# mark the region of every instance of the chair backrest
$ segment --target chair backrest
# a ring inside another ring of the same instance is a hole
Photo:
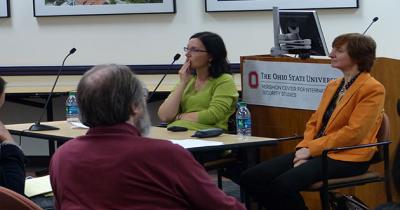
[[[22,195],[19,194],[13,191],[3,187],[0,187],[0,209],[9,210],[43,210],[42,208],[37,205],[32,201]]]
[[[397,110],[399,117],[400,115],[400,99],[398,99],[397,104]]]
[[[390,131],[390,122],[388,117],[386,113],[384,111],[383,114],[383,118],[379,129],[376,136],[377,140],[377,142],[380,142],[389,141]],[[382,161],[384,157],[384,146],[378,146],[378,152],[376,153],[375,154],[371,161],[371,163],[376,163]]]
[[[376,136],[378,142],[387,141],[389,139],[390,133],[390,122],[388,117],[386,113],[384,111],[383,114],[383,118],[381,124],[381,125]]]
[[[236,124],[236,111],[229,117],[228,122],[228,126],[227,133],[230,134],[235,134],[237,133]]]

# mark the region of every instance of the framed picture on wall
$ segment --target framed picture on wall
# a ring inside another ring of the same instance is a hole
[[[234,11],[249,11],[272,10],[272,6],[276,6],[280,9],[308,9],[331,8],[358,8],[358,0],[205,0],[205,8],[206,12],[211,12]]]
[[[0,0],[0,17],[10,17],[10,11],[9,4],[9,0]]]
[[[70,16],[93,15],[100,15],[123,14],[135,14],[158,13],[175,13],[175,0],[33,0],[33,8],[35,17],[49,16]]]

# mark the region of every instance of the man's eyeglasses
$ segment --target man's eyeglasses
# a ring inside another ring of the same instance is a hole
[[[192,48],[190,48],[184,47],[184,52],[189,53],[195,52],[193,53],[202,52],[209,52],[207,50],[203,50]]]

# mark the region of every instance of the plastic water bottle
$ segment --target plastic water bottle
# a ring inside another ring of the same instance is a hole
[[[238,102],[238,108],[236,114],[236,122],[237,134],[242,137],[247,136],[251,136],[251,116],[250,112],[247,107],[245,102]]]
[[[74,92],[70,92],[68,97],[66,101],[66,120],[69,122],[79,122],[79,108],[77,104],[76,93]]]

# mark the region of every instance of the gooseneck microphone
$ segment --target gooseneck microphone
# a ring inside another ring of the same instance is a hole
[[[35,124],[31,125],[29,129],[31,131],[35,131],[54,130],[58,130],[59,128],[52,126],[40,124],[41,121],[44,114],[47,109],[49,102],[53,94],[54,90],[55,87],[58,81],[60,75],[64,66],[66,59],[71,55],[76,52],[76,48],[72,48],[69,52],[65,57],[60,68],[56,77],[56,79],[50,92],[45,103],[45,105],[42,109],[42,112],[38,120],[38,121],[35,122]]]
[[[160,85],[167,75],[168,71],[170,70],[172,66],[181,56],[178,52],[176,55],[175,53],[175,55],[172,62],[169,66],[166,72],[161,79],[155,88],[151,93],[149,97],[148,98],[147,102],[151,102],[151,100],[154,94]]]
[[[374,17],[372,21],[366,29],[362,34],[363,35],[367,34],[366,33],[372,25],[373,24],[380,19],[378,17]]]

